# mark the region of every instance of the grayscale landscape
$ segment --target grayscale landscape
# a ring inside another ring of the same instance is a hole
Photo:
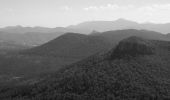
[[[170,13],[170,1],[166,0],[144,0],[140,1],[136,0],[71,0],[12,0],[0,0],[0,83],[0,100],[170,100]]]

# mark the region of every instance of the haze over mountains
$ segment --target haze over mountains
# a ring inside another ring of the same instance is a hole
[[[31,46],[40,45],[45,43],[65,33],[70,32],[76,33],[89,34],[94,31],[99,32],[103,32],[113,30],[132,29],[141,29],[154,31],[166,34],[169,33],[170,33],[170,29],[169,28],[170,24],[169,23],[165,24],[152,24],[154,23],[139,24],[139,23],[123,19],[117,19],[119,20],[111,21],[93,21],[85,22],[75,25],[73,25],[66,27],[46,28],[48,27],[29,27],[15,26],[11,26],[3,28],[0,28],[0,41],[10,42],[10,41],[18,43],[23,45],[27,45]]]
[[[124,19],[117,19],[119,20],[111,21],[94,21],[84,22],[77,25],[72,25],[67,28],[82,30],[83,31],[90,32],[94,30],[101,32],[113,30],[129,29],[142,29],[154,31],[166,34],[170,32],[169,26],[170,28],[170,23],[162,24],[146,23],[139,23],[132,21],[131,21]]]
[[[0,28],[0,31],[10,33],[33,33],[31,32],[36,33],[36,32],[40,33],[48,33],[61,32],[65,33],[66,32],[70,32],[83,33],[88,34],[94,30],[101,32],[113,30],[130,29],[142,29],[154,31],[166,34],[169,33],[170,33],[170,28],[169,30],[170,23],[161,24],[149,23],[139,23],[132,21],[120,18],[120,19],[113,21],[89,21],[80,23],[76,25],[71,25],[67,27],[58,27],[54,28],[40,27],[24,27],[17,25],[19,26],[10,26],[2,28]]]

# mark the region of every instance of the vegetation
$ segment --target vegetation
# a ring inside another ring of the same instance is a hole
[[[9,86],[5,87],[5,86],[1,87],[0,92],[0,99],[5,100],[66,100],[170,100],[170,84],[169,80],[170,72],[169,64],[170,66],[170,47],[169,42],[161,41],[155,41],[147,40],[135,37],[131,37],[122,41],[114,48],[108,52],[104,53],[100,53],[83,60],[71,65],[65,67],[61,69],[54,73],[46,74],[42,78],[41,76],[37,82],[31,84],[27,84],[17,85],[9,87]],[[114,57],[114,59],[111,59],[116,52],[121,57]],[[133,54],[128,54],[127,50],[133,49]],[[129,45],[123,45],[127,43]],[[126,48],[131,48],[127,49]]]

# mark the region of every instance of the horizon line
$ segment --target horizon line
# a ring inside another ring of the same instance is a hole
[[[70,26],[75,26],[83,23],[92,22],[115,22],[119,20],[122,20],[132,22],[139,24],[162,24],[160,25],[165,24],[170,24],[170,20],[169,22],[150,22],[152,21],[139,22],[131,20],[124,18],[119,18],[115,20],[90,20],[79,22],[75,24],[72,24],[64,26],[59,26],[53,27],[45,26],[37,25],[39,26],[34,25],[36,26],[26,25],[19,25],[21,24],[15,25],[11,25],[0,27],[0,28],[15,27],[31,28],[37,28],[35,27],[46,28],[66,28]]]

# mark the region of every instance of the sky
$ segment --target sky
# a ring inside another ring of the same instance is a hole
[[[147,22],[158,23],[166,23],[170,22],[170,0],[0,0],[0,27],[11,26],[20,25],[25,26],[29,26],[56,27],[63,27],[80,23],[86,21],[94,21],[99,20],[112,21],[121,18],[134,21],[141,23]]]

